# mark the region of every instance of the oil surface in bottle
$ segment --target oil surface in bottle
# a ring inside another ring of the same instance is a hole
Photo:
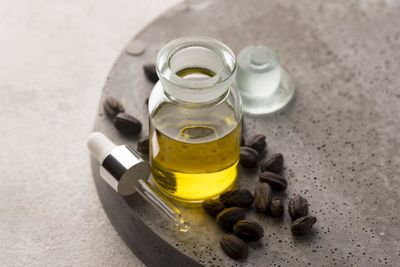
[[[240,140],[241,129],[240,124],[236,119],[232,107],[224,100],[215,105],[201,110],[195,108],[185,107],[171,103],[163,103],[154,111],[150,125],[150,156],[152,167],[152,173],[155,181],[160,190],[175,199],[187,202],[198,202],[217,195],[234,185],[237,175],[237,166],[239,158]],[[177,72],[178,76],[194,75],[198,77],[202,75],[212,76],[212,72],[204,69],[192,68]]]

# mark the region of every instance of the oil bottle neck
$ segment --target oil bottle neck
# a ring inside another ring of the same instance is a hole
[[[157,58],[157,72],[164,90],[167,95],[177,100],[188,103],[207,103],[212,102],[220,98],[227,93],[233,80],[234,74],[236,70],[236,61],[233,53],[227,46],[216,40],[204,37],[193,36],[177,39],[165,45],[160,51]]]

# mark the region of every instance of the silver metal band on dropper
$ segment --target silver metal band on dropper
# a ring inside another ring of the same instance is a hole
[[[142,179],[147,180],[150,170],[148,164],[142,160],[140,156],[134,149],[127,145],[122,145],[113,149],[110,153],[104,160],[101,165],[100,173],[104,180],[120,194],[126,196],[132,194],[136,192],[136,188],[137,180]],[[134,172],[135,173],[134,177],[137,177],[137,179],[124,179],[128,174]]]

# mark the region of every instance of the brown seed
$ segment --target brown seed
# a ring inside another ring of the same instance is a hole
[[[271,216],[275,217],[279,217],[283,215],[284,208],[283,205],[283,200],[280,198],[276,197],[271,200],[270,208],[270,212]]]
[[[124,134],[129,135],[137,135],[141,132],[142,128],[142,126],[141,122],[134,117],[126,113],[119,113],[114,119],[114,125],[117,130]]]
[[[208,200],[203,201],[202,206],[205,211],[210,215],[213,217],[216,217],[225,207],[223,203],[221,201],[217,200],[210,199]]]
[[[254,149],[258,152],[260,158],[261,158],[266,154],[266,150],[267,144],[265,138],[266,140],[266,136],[262,134],[257,134],[250,138],[246,144],[246,146],[250,147]]]
[[[144,73],[148,80],[154,83],[156,83],[159,79],[157,74],[155,65],[153,64],[147,64],[143,66],[143,69]]]
[[[227,207],[250,207],[253,201],[253,197],[250,191],[246,189],[236,189],[238,190],[234,190],[228,191],[222,194],[219,198],[222,203]]]
[[[220,212],[217,216],[217,222],[223,229],[231,231],[235,223],[241,220],[245,219],[245,210],[241,208],[235,207],[230,207],[232,208],[227,208]]]
[[[256,241],[260,239],[264,234],[264,230],[262,226],[255,222],[250,220],[242,220],[237,222],[234,226],[233,230],[236,235],[241,239],[245,241]]]
[[[304,235],[308,233],[316,222],[316,217],[312,216],[306,216],[299,218],[294,221],[292,226],[291,227],[291,232],[295,235]]]
[[[245,146],[245,139],[243,135],[241,137],[241,146]]]
[[[150,137],[146,136],[144,137],[138,141],[137,146],[137,150],[144,155],[148,155],[149,153],[149,138]]]
[[[103,104],[103,108],[107,116],[111,117],[109,118],[114,118],[117,114],[125,111],[125,110],[122,104],[115,98],[111,96],[109,96],[104,100]]]
[[[274,154],[267,160],[261,165],[261,170],[262,172],[267,171],[279,174],[282,172],[284,161],[283,155],[280,153],[276,153],[278,154]]]
[[[306,199],[299,195],[297,195],[289,201],[288,209],[289,213],[290,217],[291,215],[292,220],[296,220],[296,219],[307,215],[308,213],[308,203]]]
[[[272,196],[271,188],[269,184],[265,183],[258,183],[256,186],[254,194],[254,205],[259,212],[266,212],[268,209],[270,205]]]
[[[245,124],[244,116],[242,116],[241,123],[241,131],[242,135],[245,135],[247,128]]]
[[[220,245],[222,249],[225,253],[227,255],[231,258],[234,259],[243,259],[247,257],[248,255],[248,247],[246,243],[242,240],[233,235],[226,235],[221,239],[220,244]]]
[[[267,172],[262,172],[259,176],[261,182],[264,182],[269,184],[273,190],[280,191],[286,190],[287,186],[287,181],[281,176],[277,174],[271,172],[265,171]]]
[[[240,164],[244,166],[245,167],[256,167],[258,162],[259,156],[258,152],[254,149],[246,146],[244,146],[240,148]]]

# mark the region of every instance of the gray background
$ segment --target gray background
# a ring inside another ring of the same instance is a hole
[[[0,143],[0,266],[142,266],[118,236],[103,211],[95,189],[89,163],[89,157],[84,148],[84,140],[92,128],[102,88],[113,63],[127,42],[147,24],[161,13],[180,1],[176,0],[78,0],[29,0],[21,1],[1,0],[0,6]]]

